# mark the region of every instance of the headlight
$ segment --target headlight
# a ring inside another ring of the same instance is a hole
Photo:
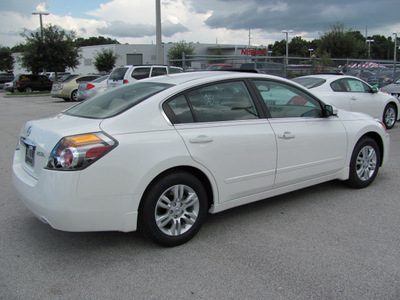
[[[54,148],[50,154],[46,169],[59,170],[80,170],[85,168],[109,152],[118,145],[117,141],[102,132],[95,133],[91,133],[66,137],[62,138]]]

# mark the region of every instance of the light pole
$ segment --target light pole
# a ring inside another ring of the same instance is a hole
[[[375,42],[374,41],[373,39],[367,39],[366,41],[368,44],[368,57],[370,60],[371,56],[371,42]]]
[[[398,33],[396,32],[393,33],[394,37],[394,72],[396,72],[397,58],[397,37]]]
[[[34,15],[39,15],[40,19],[40,25],[41,37],[43,40],[43,30],[42,15],[49,15],[49,13],[45,11],[35,11],[31,13]]]
[[[310,59],[312,55],[312,53],[314,50],[315,49],[311,48],[307,50],[310,52]]]
[[[286,59],[285,63],[287,66],[288,62],[288,35],[289,33],[293,33],[293,30],[282,30],[282,33],[285,33],[286,37]]]
[[[163,63],[164,65],[164,58],[162,48],[162,38],[161,19],[161,9],[160,0],[156,0],[156,38],[157,58],[157,63],[162,65]]]

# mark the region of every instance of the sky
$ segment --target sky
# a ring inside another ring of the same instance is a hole
[[[184,41],[196,43],[245,45],[249,44],[257,46],[272,44],[285,38],[284,30],[293,30],[289,37],[300,36],[308,41],[317,38],[332,25],[340,23],[350,30],[359,30],[362,34],[391,36],[395,32],[400,32],[400,0],[394,0],[196,0],[161,0],[162,38],[163,43]],[[39,16],[31,13],[35,11],[46,11],[50,14],[43,16],[43,27],[50,24],[59,26],[68,31],[74,31],[77,37],[105,36],[117,40],[121,43],[138,44],[151,44],[156,42],[155,29],[155,0],[0,0],[0,46],[12,47],[24,41],[20,34],[25,30],[38,30],[40,26]]]

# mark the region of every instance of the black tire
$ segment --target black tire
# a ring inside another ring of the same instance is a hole
[[[156,243],[162,246],[171,247],[180,245],[190,240],[200,229],[206,217],[208,207],[207,194],[201,182],[194,176],[189,173],[183,172],[176,172],[163,177],[158,180],[151,185],[143,197],[139,210],[138,231],[147,238]]]
[[[372,138],[368,137],[364,137],[358,141],[353,151],[351,160],[350,165],[350,174],[349,178],[346,182],[350,187],[357,188],[362,188],[366,187],[372,183],[377,175],[379,170],[380,162],[380,150],[376,142]]]
[[[395,124],[396,123],[397,115],[396,107],[392,104],[388,104],[385,108],[384,110],[383,117],[383,122],[385,125],[387,129],[391,129]]]
[[[25,90],[25,92],[32,92],[33,91],[31,87],[26,87]]]
[[[79,91],[75,90],[73,92],[72,90],[71,96],[71,100],[74,101],[78,101],[77,92]]]

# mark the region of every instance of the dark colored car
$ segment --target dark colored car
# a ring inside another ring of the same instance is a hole
[[[13,82],[13,91],[16,92],[23,92],[42,91],[51,90],[53,82],[46,76],[42,75],[23,74],[19,74],[21,75],[16,76]]]

